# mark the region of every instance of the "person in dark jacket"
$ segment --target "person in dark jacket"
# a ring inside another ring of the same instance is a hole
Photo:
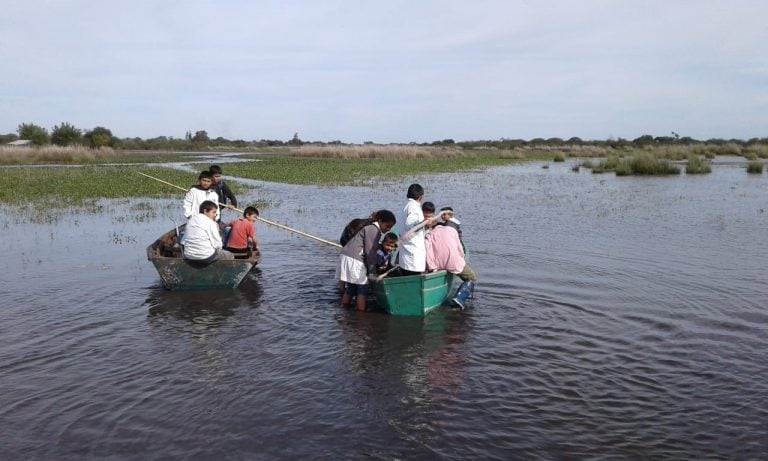
[[[218,201],[222,210],[225,206],[230,209],[237,207],[237,201],[235,196],[231,190],[222,178],[222,170],[220,166],[216,165],[212,165],[209,170],[213,178],[213,183],[211,187],[218,195]],[[217,221],[218,223],[221,219],[221,215],[220,212]]]

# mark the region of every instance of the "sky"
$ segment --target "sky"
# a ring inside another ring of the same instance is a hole
[[[323,0],[190,0],[182,2],[139,0],[82,1],[72,0],[5,0],[0,13],[0,133],[15,133],[20,123],[33,123],[49,129],[66,122],[84,130],[103,125],[120,138],[168,136],[183,138],[188,131],[205,130],[211,138],[290,140],[296,132],[302,140],[382,143],[550,138],[597,140],[678,134],[699,139],[768,137],[768,3],[764,0],[406,0],[369,1]]]

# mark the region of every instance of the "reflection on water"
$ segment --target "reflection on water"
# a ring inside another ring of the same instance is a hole
[[[664,178],[620,178],[572,172],[569,166],[536,164],[383,183],[374,188],[305,187],[265,184],[242,197],[243,203],[263,200],[276,205],[264,211],[264,217],[333,241],[348,220],[380,208],[400,209],[408,183],[421,182],[430,201],[455,208],[480,281],[468,311],[441,309],[425,318],[398,317],[340,309],[333,279],[337,250],[259,224],[263,261],[237,289],[197,292],[164,291],[152,265],[146,260],[145,247],[180,217],[175,200],[141,200],[154,211],[131,220],[134,201],[102,201],[102,212],[65,212],[53,219],[31,225],[28,215],[0,216],[6,250],[0,286],[0,374],[4,386],[0,396],[0,455],[5,459],[177,458],[322,459],[768,459],[768,322],[765,262],[768,258],[768,220],[766,175],[748,176],[740,164],[717,164],[711,175]]]

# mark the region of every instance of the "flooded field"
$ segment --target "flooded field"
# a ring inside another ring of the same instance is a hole
[[[378,187],[310,187],[263,183],[239,200],[242,205],[258,200],[270,203],[262,217],[335,241],[348,220],[381,208],[401,210],[409,182],[421,182],[431,202],[456,209],[479,283],[467,312],[445,308],[423,319],[342,310],[334,288],[335,248],[259,224],[262,264],[238,289],[206,292],[168,292],[144,254],[146,246],[183,217],[179,200],[105,200],[89,211],[8,209],[0,219],[4,252],[0,282],[0,455],[1,459],[577,459],[759,459],[768,457],[768,184],[767,175],[747,175],[742,164],[719,164],[707,175],[639,179],[573,172],[562,162],[544,170],[540,163],[469,173],[412,178]]]

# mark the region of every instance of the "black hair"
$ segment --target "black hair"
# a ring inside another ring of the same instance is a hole
[[[209,170],[212,175],[215,174],[222,174],[222,169],[220,166],[216,165],[211,165],[209,169]]]
[[[198,180],[205,179],[205,178],[213,180],[212,179],[212,175],[210,171],[206,170],[201,172],[198,177]]]
[[[422,204],[422,211],[434,213],[436,208],[433,202],[427,201]]]
[[[396,243],[398,239],[397,235],[392,232],[388,232],[382,237],[381,241],[381,245],[382,244],[386,242],[391,241]]]
[[[423,196],[424,194],[424,190],[422,186],[418,184],[411,184],[408,189],[407,194],[407,198],[417,200]]]
[[[256,214],[254,215],[259,216],[259,212],[258,209],[252,206],[249,206],[244,209],[243,216],[246,217],[251,214]]]
[[[218,205],[212,201],[208,200],[202,202],[199,207],[199,213],[203,213],[212,209],[218,209]]]
[[[377,217],[377,221],[388,223],[392,223],[395,224],[396,220],[395,216],[391,211],[387,210],[380,210],[376,213]]]

